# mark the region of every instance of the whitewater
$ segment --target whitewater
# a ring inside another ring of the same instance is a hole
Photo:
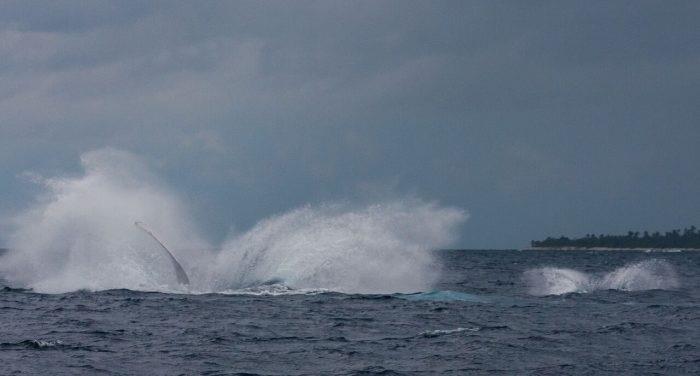
[[[529,293],[536,296],[553,295],[559,295],[569,293],[585,293],[603,289],[613,290],[638,291],[657,289],[674,289],[679,287],[679,281],[674,268],[670,263],[662,259],[648,259],[620,267],[611,272],[594,275],[571,269],[566,268],[546,267],[527,270],[522,278],[529,287]]]
[[[107,148],[86,153],[80,158],[84,173],[75,177],[35,178],[45,190],[32,206],[14,218],[8,247],[13,250],[1,259],[0,273],[15,284],[38,292],[57,293],[81,290],[95,291],[121,288],[143,291],[204,293],[228,291],[275,283],[298,289],[324,289],[343,292],[366,293],[427,291],[434,283],[441,267],[427,251],[451,246],[456,238],[457,229],[467,217],[464,211],[413,198],[353,205],[348,203],[325,203],[304,206],[263,220],[247,231],[229,236],[222,244],[213,245],[204,240],[189,215],[187,205],[158,179],[138,156],[121,150]],[[134,223],[147,224],[166,243],[191,280],[187,286],[178,282],[167,253],[161,252],[158,240],[134,227]]]

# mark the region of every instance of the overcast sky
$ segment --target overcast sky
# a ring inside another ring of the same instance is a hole
[[[28,172],[49,176],[80,173],[80,154],[107,146],[138,153],[192,206],[194,216],[214,242],[224,237],[231,227],[246,229],[262,218],[305,204],[339,200],[356,201],[415,196],[466,209],[471,217],[462,227],[459,247],[524,247],[529,240],[551,235],[620,232],[635,229],[663,230],[700,223],[700,3],[696,1],[634,1],[565,2],[431,1],[258,2],[2,1],[0,7],[0,216],[9,217],[27,206],[39,189],[26,178]]]

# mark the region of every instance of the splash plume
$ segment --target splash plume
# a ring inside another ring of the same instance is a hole
[[[44,292],[58,292],[123,288],[135,290],[190,292],[220,292],[276,283],[291,289],[324,289],[346,292],[412,292],[429,290],[439,275],[440,267],[428,250],[449,246],[456,238],[456,229],[466,218],[464,211],[416,199],[397,199],[368,205],[330,204],[307,206],[263,220],[246,232],[231,237],[218,247],[212,247],[200,237],[181,199],[157,179],[141,159],[128,152],[107,148],[86,153],[80,158],[85,173],[76,177],[58,177],[40,180],[46,191],[32,206],[15,218],[10,244],[13,250],[0,260],[0,273],[14,284]],[[173,247],[169,250],[154,234],[154,230]],[[218,248],[217,254],[203,250]],[[135,221],[148,223],[152,230]]]

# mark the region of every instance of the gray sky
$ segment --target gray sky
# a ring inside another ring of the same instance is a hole
[[[214,242],[224,237],[232,225],[242,230],[267,216],[309,203],[339,200],[359,201],[411,195],[466,209],[472,215],[462,228],[460,247],[520,247],[546,235],[624,232],[630,229],[663,230],[700,223],[700,4],[696,1],[527,2],[467,1],[244,2],[2,1],[0,11],[0,216],[9,217],[29,204],[39,188],[22,177],[29,171],[47,176],[80,173],[79,155],[107,145],[141,154],[194,209],[194,216]]]

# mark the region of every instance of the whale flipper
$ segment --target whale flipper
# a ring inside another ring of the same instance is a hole
[[[171,261],[173,265],[178,282],[183,285],[189,285],[190,281],[186,273],[180,264],[173,255],[157,237],[141,222],[138,221],[133,224],[142,230],[152,237],[161,247],[165,252]]]

